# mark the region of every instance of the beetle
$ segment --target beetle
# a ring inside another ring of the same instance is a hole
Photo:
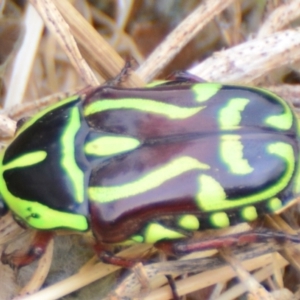
[[[91,230],[99,244],[113,244],[128,241],[142,243],[157,243],[164,240],[174,240],[191,237],[194,231],[209,228],[223,228],[242,222],[252,221],[262,214],[275,212],[286,206],[299,195],[300,188],[299,171],[299,123],[291,107],[282,99],[269,91],[254,87],[201,82],[189,80],[177,80],[146,88],[127,89],[107,86],[98,87],[83,95],[72,96],[40,112],[19,128],[13,141],[0,155],[0,212],[3,216],[9,209],[18,222],[39,230],[50,231],[63,228],[78,231]]]

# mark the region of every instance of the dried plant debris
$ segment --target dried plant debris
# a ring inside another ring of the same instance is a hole
[[[154,79],[165,78],[174,71],[187,70],[207,81],[263,86],[277,93],[297,108],[299,104],[300,28],[300,5],[298,0],[284,1],[189,0],[157,1],[54,0],[2,1],[0,3],[0,97],[4,99],[0,116],[2,144],[14,135],[17,119],[32,115],[41,109],[70,95],[115,78],[130,59],[135,60],[138,67],[130,69],[129,75],[120,83],[126,87],[141,87]],[[9,266],[0,265],[0,300],[17,299],[75,299],[171,299],[172,293],[165,275],[173,275],[178,296],[187,295],[187,299],[242,299],[243,295],[248,294],[248,299],[299,299],[299,246],[288,242],[281,244],[271,241],[257,245],[242,246],[219,253],[215,250],[203,251],[179,258],[169,257],[162,259],[151,245],[134,246],[121,252],[123,256],[136,259],[139,263],[130,271],[99,262],[92,254],[93,237],[88,233],[84,235],[67,232],[59,232],[41,260],[14,272]],[[1,252],[25,249],[32,233],[29,229],[25,233],[9,215],[0,221],[0,242]],[[299,224],[298,209],[296,204],[281,216],[263,218],[263,225],[291,234],[297,234]],[[245,224],[219,232],[215,231],[203,234],[224,236],[235,230],[245,231],[250,229]]]
[[[0,6],[0,39],[1,41],[0,52],[0,103],[2,103],[2,98],[5,93],[5,85],[4,76],[6,69],[6,67],[9,62],[21,43],[23,35],[23,28],[21,18],[21,11],[15,4],[10,2],[5,5],[5,1],[1,1]]]

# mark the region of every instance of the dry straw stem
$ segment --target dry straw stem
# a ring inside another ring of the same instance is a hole
[[[299,273],[300,271],[300,258],[299,245],[291,243],[285,243],[280,253]],[[284,232],[288,234],[295,235],[299,233],[294,229],[287,223],[284,220],[280,215],[267,215],[265,218],[266,225],[274,230]],[[279,279],[279,275],[277,271],[277,275],[275,269],[274,272]],[[278,283],[281,280],[277,280]]]
[[[126,2],[127,6],[125,12],[125,16],[118,17],[122,20],[116,22],[115,19],[111,18],[103,12],[99,10],[94,7],[91,8],[91,12],[93,16],[94,21],[101,24],[113,32],[113,36],[110,40],[111,47],[118,47],[122,49],[123,47],[127,47],[132,55],[135,59],[140,64],[145,60],[139,49],[137,45],[130,34],[124,31],[125,24],[124,22],[127,17],[128,12],[128,8],[131,4],[131,2]],[[118,10],[118,15],[121,14],[120,10]],[[119,24],[116,29],[116,23]],[[121,13],[124,14],[124,9]],[[122,3],[121,1],[118,3]]]
[[[21,103],[29,80],[32,69],[33,64],[40,41],[42,31],[44,26],[41,19],[35,10],[31,5],[28,5],[25,14],[24,18],[25,34],[20,48],[14,62],[11,76],[10,81],[4,102],[4,108],[9,108],[13,106]]]
[[[112,45],[117,45],[120,39],[129,20],[130,14],[133,8],[134,1],[132,0],[127,0],[126,2],[124,1],[119,1],[119,5],[117,7],[117,12],[115,28],[111,42]]]
[[[234,1],[232,0],[207,0],[202,3],[184,20],[175,28],[155,50],[147,59],[137,71],[137,74],[146,82],[150,82],[175,56],[203,27],[230,4]]]
[[[261,27],[257,35],[257,38],[262,38],[267,36],[284,28],[289,25],[293,20],[299,17],[300,6],[300,2],[299,0],[295,0],[291,2],[280,6],[272,12],[264,23]]]
[[[238,259],[236,259],[229,249],[221,249],[219,253],[220,253],[221,257],[229,264],[236,273],[236,274],[240,281],[244,284],[246,289],[255,299],[259,299],[263,300],[267,299],[274,300],[273,296],[255,279],[253,277],[249,272],[247,272]]]
[[[52,0],[48,0],[38,1],[34,0],[30,0],[31,4],[34,6],[41,16],[46,24],[47,28],[55,35],[56,39],[66,54],[85,84],[86,85],[94,86],[98,86],[99,82],[86,62],[82,57],[75,40],[71,34],[68,25],[60,13],[56,8]]]
[[[214,270],[208,271],[200,273],[201,274],[194,275],[182,280],[176,281],[176,289],[179,295],[185,295],[194,291],[202,289],[218,283],[228,281],[236,276],[236,272],[229,266],[225,266]],[[272,254],[267,254],[259,257],[241,262],[242,267],[249,271],[252,271],[259,268],[263,268],[259,274],[261,276],[257,280],[261,281],[267,278],[273,274],[273,269],[271,266],[273,259],[274,259]],[[145,300],[157,300],[170,299],[171,295],[170,286],[166,286],[152,292],[143,298]],[[218,298],[224,300],[234,299],[247,291],[243,285],[237,285],[238,287],[233,290],[233,288],[224,292],[225,296],[220,295]],[[281,268],[287,265],[287,261],[278,255],[277,263]]]
[[[236,277],[236,272],[228,272],[224,273],[224,266],[216,267],[215,259],[212,258],[203,260],[204,259],[189,259],[182,261],[151,264],[144,267],[144,271],[147,275],[150,282],[149,288],[153,291],[150,295],[147,295],[148,299],[167,299],[170,294],[169,286],[158,288],[167,284],[163,274],[171,274],[176,277],[179,275],[187,273],[198,273],[202,271],[203,273],[191,276],[185,279],[176,281],[176,285],[180,295],[193,292],[198,290],[220,282],[225,282]],[[266,252],[275,251],[276,247],[273,248],[266,244],[248,252],[241,251],[236,258],[242,261],[248,262],[250,256],[258,256],[252,259],[246,270],[252,271],[259,268],[257,280],[261,281],[266,280],[269,276],[274,275],[274,259],[276,262],[276,269],[285,267],[289,263],[278,254],[273,254],[273,258],[265,255]],[[141,286],[134,274],[130,274],[117,286],[107,298],[114,296],[133,298],[132,297],[140,296]],[[232,291],[227,293],[232,297],[224,296],[224,299],[232,299],[248,291],[250,291],[244,286],[232,287]],[[264,260],[265,256],[269,259]],[[234,292],[235,296],[231,296]],[[220,279],[220,274],[223,275]]]
[[[247,291],[244,283],[238,283],[225,291],[216,299],[220,300],[224,300],[235,299],[243,294]],[[253,279],[254,279],[258,282],[262,282],[266,280],[272,276],[274,276],[274,268],[273,264],[269,264],[264,267],[253,273]],[[284,268],[288,263],[284,260],[280,256],[279,254],[270,254],[274,258],[271,258],[272,261],[276,260],[277,266],[277,268]],[[243,267],[243,262],[242,265]]]
[[[11,241],[18,236],[24,231],[15,221],[12,216],[11,213],[9,213],[4,216],[0,218],[0,246],[1,246]]]
[[[272,215],[266,215],[265,218],[265,222],[268,226],[277,231],[283,231],[291,235],[297,235],[297,231],[295,229],[291,228],[291,226],[285,222],[283,218],[279,215],[276,214]]]
[[[207,269],[208,264],[212,265],[215,259],[211,257],[217,253],[217,250],[213,249],[214,250],[203,251],[191,254],[186,256],[175,262],[162,262],[144,265],[141,271],[145,276],[149,283],[148,289],[154,290],[168,284],[167,280],[165,276],[166,274],[176,277],[190,273],[197,273]],[[120,297],[124,296],[129,297],[134,297],[140,294],[143,289],[141,282],[135,273],[131,272],[120,282],[117,284],[111,293],[107,298],[118,295]],[[199,288],[195,285],[194,290],[196,290]],[[202,259],[208,257],[208,260],[202,260]]]
[[[41,290],[29,296],[22,298],[24,300],[39,300],[41,299],[46,300],[50,300],[59,299],[64,296],[69,294],[87,285],[112,273],[116,271],[121,267],[110,265],[106,265],[99,263],[92,268],[91,268],[86,272],[81,272],[69,277],[66,279],[56,283],[51,286]]]
[[[43,29],[43,24],[41,19],[34,8],[30,5],[28,5],[24,17],[25,34],[20,48],[15,58],[11,75],[10,81],[4,102],[4,108],[8,109],[21,103],[24,97],[25,91],[29,81],[33,63],[40,41],[41,33]],[[8,138],[14,135],[16,128],[16,123],[8,118],[5,114],[1,114],[0,119],[1,137]]]
[[[60,93],[53,94],[49,96],[44,97],[38,100],[24,103],[20,106],[21,105],[16,105],[11,108],[2,111],[2,113],[0,116],[0,136],[3,138],[11,138],[15,135],[16,127],[16,122],[13,120],[19,120],[25,117],[29,117],[47,107],[58,102],[75,93],[69,92],[58,92]]]
[[[10,119],[7,115],[3,114],[1,114],[0,117],[0,136],[3,138],[10,138],[14,136],[16,128],[16,122]]]
[[[61,100],[68,98],[67,97],[75,94],[75,92],[59,92],[42,98],[38,100],[23,103],[21,106],[15,106],[10,109],[4,111],[8,117],[12,118],[14,120],[19,120],[22,118],[31,116],[45,108],[60,101]]]
[[[100,35],[82,16],[67,0],[54,0],[55,5],[71,28],[71,31],[81,47],[84,56],[93,67],[106,79],[110,79],[116,77],[124,66],[125,64],[122,58],[117,53]],[[144,86],[144,83],[133,71],[126,82],[126,87],[133,87]]]
[[[58,299],[75,291],[89,284],[110,274],[120,269],[120,267],[112,265],[105,264],[100,262],[92,266],[91,267],[89,262],[86,264],[90,267],[83,266],[81,270],[76,274],[72,276],[40,291],[34,294],[27,297],[22,298],[22,300],[53,300]],[[140,245],[138,246],[134,246],[119,253],[122,257],[126,258],[130,258],[134,255],[141,256],[147,252],[151,246],[147,245]]]
[[[170,274],[175,277],[192,272],[192,273],[204,271],[210,268],[212,263],[214,263],[215,272],[219,272],[215,260],[211,258],[213,255],[217,254],[217,250],[213,249],[207,251],[203,251],[192,253],[183,257],[177,262],[156,263],[144,266],[144,273],[146,273],[150,283],[150,287],[154,290],[166,284],[167,283],[165,275]],[[114,289],[114,294],[121,296],[126,295],[124,296],[132,297],[140,293],[142,289],[141,284],[133,272],[131,273],[121,281]],[[237,233],[249,230],[250,228],[247,222],[233,227],[215,232],[215,236],[220,236]],[[204,239],[211,236],[209,232],[201,233],[198,239],[202,238]],[[199,288],[195,285],[193,292]],[[200,260],[204,258],[208,258],[208,260]]]
[[[296,29],[275,33],[263,39],[255,39],[236,46],[224,51],[218,52],[195,67],[189,70],[192,74],[198,75],[208,81],[215,81],[223,83],[250,83],[254,81],[278,67],[292,63],[299,59],[300,55],[300,29]]]

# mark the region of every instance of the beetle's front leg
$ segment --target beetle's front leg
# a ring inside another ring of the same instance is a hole
[[[54,236],[54,231],[37,231],[35,234],[33,239],[28,249],[22,250],[16,250],[11,253],[7,254],[8,253],[3,252],[1,258],[1,262],[4,264],[9,264],[12,268],[17,269],[27,265],[40,258],[44,254],[49,243]]]

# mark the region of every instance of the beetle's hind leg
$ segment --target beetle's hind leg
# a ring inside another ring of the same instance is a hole
[[[237,246],[241,246],[253,243],[265,243],[268,241],[274,241],[279,244],[281,244],[289,241],[295,243],[300,243],[300,236],[287,234],[283,232],[266,229],[256,229],[246,232],[205,239],[199,239],[193,238],[187,239],[183,239],[172,241],[166,240],[155,243],[155,247],[169,254],[174,255],[183,255],[191,253],[195,251],[201,251],[211,249],[217,249]]]

